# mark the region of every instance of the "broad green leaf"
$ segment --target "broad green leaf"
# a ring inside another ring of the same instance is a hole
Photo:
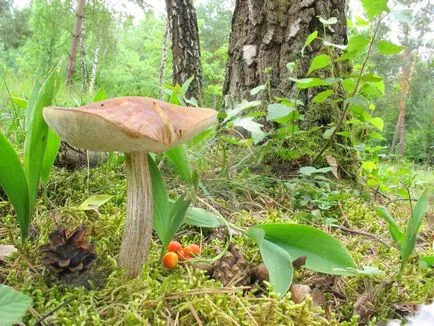
[[[324,54],[320,54],[322,55],[315,56],[312,61],[307,74],[308,75],[317,70],[325,67],[331,64],[331,59],[328,55]]]
[[[299,257],[307,256],[307,258],[305,266],[310,269],[319,272],[337,275],[351,275],[347,268],[356,268],[355,262],[348,251],[344,248],[340,242],[331,236],[324,232],[306,225],[290,224],[263,224],[251,228],[248,232],[252,229],[260,229],[265,231],[264,239],[269,241],[282,248],[288,253],[293,260]]]
[[[356,34],[350,38],[347,47],[347,52],[354,53],[358,53],[362,51],[365,47],[367,47],[370,42],[370,39],[360,34]]]
[[[218,217],[214,214],[201,208],[195,207],[190,207],[187,211],[185,217],[184,223],[194,226],[198,227],[209,228],[215,228],[220,226],[221,224]]]
[[[356,95],[356,96],[345,99],[344,103],[348,103],[359,106],[365,108],[367,108],[369,104],[364,96],[360,95]]]
[[[427,188],[422,194],[415,205],[412,211],[412,215],[408,223],[406,231],[406,238],[404,244],[401,248],[401,256],[404,262],[406,262],[413,251],[415,247],[418,233],[420,228],[423,217],[424,217],[428,207],[428,203],[429,191]]]
[[[391,13],[394,18],[398,21],[402,23],[406,23],[411,22],[413,14],[413,10],[409,9],[404,9],[402,10],[392,10]]]
[[[368,19],[372,21],[375,17],[379,15],[383,12],[389,12],[389,9],[387,5],[387,0],[362,0],[362,4],[364,8],[367,15]]]
[[[314,31],[313,33],[309,34],[307,38],[301,51],[302,55],[304,55],[304,49],[309,45],[316,39],[318,35],[318,31]]]
[[[342,81],[342,85],[345,91],[347,97],[349,97],[353,95],[356,86],[356,82],[351,78],[347,79],[345,79]]]
[[[227,115],[223,122],[224,123],[228,121],[232,118],[235,117],[240,114],[244,110],[260,106],[262,103],[262,102],[258,100],[247,102],[249,101],[243,100],[242,102],[238,104],[232,109],[227,111],[226,113]]]
[[[384,122],[382,118],[378,117],[374,117],[376,118],[372,118],[369,122],[375,127],[381,131],[383,131],[384,126]]]
[[[400,53],[404,48],[403,46],[400,46],[393,43],[389,41],[385,40],[382,40],[377,43],[377,47],[380,53],[386,55],[392,55]]]
[[[95,95],[93,101],[93,102],[97,102],[105,100],[109,97],[108,96],[106,92],[103,88],[99,88],[99,89]]]
[[[332,17],[328,19],[325,19],[320,16],[318,16],[318,17],[320,21],[323,25],[332,25],[337,23],[337,19],[336,17]]]
[[[333,128],[330,128],[324,131],[323,136],[324,139],[330,139],[334,133],[336,129],[336,127],[331,127]]]
[[[251,90],[250,89],[250,94],[253,96],[257,95],[260,92],[266,89],[266,85],[260,85],[256,87]]]
[[[182,94],[180,95],[184,96],[187,92],[189,88],[192,81],[194,80],[194,76],[192,76],[189,78],[183,83],[182,88]]]
[[[287,292],[292,282],[293,272],[292,260],[288,252],[273,242],[265,239],[265,231],[262,229],[253,227],[249,229],[247,233],[250,236],[256,241],[260,249],[261,256],[269,274],[269,278],[275,292],[282,296]]]
[[[427,267],[434,267],[434,255],[430,255],[432,256],[426,256],[420,257],[420,262]]]
[[[186,182],[191,185],[192,183],[192,171],[190,162],[186,148],[184,145],[180,145],[169,150],[164,153],[164,154],[174,165],[176,171],[181,178]]]
[[[4,135],[0,133],[0,185],[6,193],[10,202],[13,206],[17,215],[22,237],[23,239],[27,237],[30,220],[29,201],[28,187],[24,171],[20,161],[16,153]]]
[[[388,224],[390,233],[391,233],[392,238],[395,242],[401,246],[402,242],[405,238],[405,236],[400,227],[395,220],[390,214],[386,207],[380,206],[381,207],[376,207],[376,211],[378,215],[384,219]]]
[[[366,171],[371,172],[377,168],[377,166],[375,162],[371,161],[363,161],[362,164],[362,168]]]
[[[166,187],[160,171],[154,161],[150,155],[148,155],[149,172],[150,172],[152,184],[153,208],[153,227],[160,239],[163,243],[167,243],[172,239],[167,239],[166,232],[169,227],[169,223],[170,205],[169,201]]]
[[[334,93],[333,90],[327,90],[322,92],[321,92],[316,95],[313,99],[313,102],[316,103],[322,103]]]
[[[184,222],[185,215],[188,208],[190,204],[190,200],[186,200],[184,196],[180,196],[177,200],[172,206],[170,210],[169,215],[168,227],[166,230],[164,240],[164,242],[162,238],[162,244],[163,248],[166,248],[168,244]]]
[[[49,127],[47,135],[47,141],[43,160],[41,174],[41,180],[44,185],[48,183],[49,176],[53,166],[60,147],[61,141],[60,137],[52,130]]]
[[[287,105],[279,103],[273,103],[268,106],[267,109],[268,112],[266,117],[267,121],[273,121],[286,116],[290,113],[296,110],[296,108],[295,107],[291,107]]]
[[[259,123],[254,121],[253,118],[249,117],[243,117],[245,118],[240,118],[234,121],[234,125],[237,126],[241,127],[245,129],[251,133],[251,136],[255,144],[259,143],[259,142],[265,138],[266,134],[262,129],[263,125]]]
[[[364,74],[360,79],[364,81],[374,82],[378,82],[383,81],[383,78],[380,76],[373,74]]]
[[[43,108],[51,104],[59,80],[61,67],[63,66],[61,61],[50,73],[46,80],[37,93],[32,93],[33,97],[28,100],[27,117],[26,125],[28,129],[26,131],[26,137],[24,147],[24,170],[27,180],[29,196],[29,212],[32,213],[36,199],[38,187],[42,169],[47,140],[48,127],[43,117],[42,112]]]
[[[316,172],[317,172],[317,169],[315,167],[311,166],[307,166],[303,167],[299,169],[299,173],[303,174],[304,175],[311,175]]]
[[[297,88],[301,89],[305,89],[313,87],[322,86],[327,86],[331,84],[325,80],[317,78],[303,78],[305,79],[300,79],[296,80],[295,79]]]
[[[83,202],[78,206],[78,210],[88,211],[89,210],[98,211],[99,207],[100,207],[109,201],[114,196],[110,195],[103,194],[99,195],[94,195],[90,197]]]
[[[22,318],[30,307],[32,303],[32,299],[28,296],[22,293],[17,291],[10,287],[5,285],[0,285],[0,324],[6,326],[11,326],[15,324],[20,322]]]

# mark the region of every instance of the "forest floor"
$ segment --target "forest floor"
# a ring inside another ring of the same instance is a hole
[[[417,305],[431,301],[434,296],[434,269],[419,266],[417,256],[433,254],[433,216],[431,210],[422,227],[416,251],[401,278],[397,278],[400,262],[399,251],[392,246],[387,225],[375,214],[374,207],[379,204],[386,205],[401,225],[405,226],[410,212],[408,201],[387,202],[386,198],[370,193],[363,189],[353,189],[348,183],[330,179],[326,184],[314,185],[312,180],[297,177],[281,180],[270,172],[245,169],[237,171],[210,167],[202,177],[203,186],[207,191],[195,205],[207,208],[206,204],[212,205],[230,222],[243,227],[266,222],[280,222],[309,224],[328,232],[341,241],[352,254],[358,266],[377,267],[382,273],[369,276],[342,277],[319,274],[302,268],[295,273],[292,290],[283,297],[268,292],[270,286],[257,284],[245,286],[235,281],[225,287],[191,263],[170,271],[162,266],[160,259],[161,246],[154,237],[150,258],[139,278],[128,280],[117,266],[116,260],[122,238],[125,209],[126,185],[121,156],[116,156],[107,163],[96,168],[70,172],[57,169],[53,174],[45,194],[41,194],[34,220],[31,241],[21,246],[13,212],[7,207],[0,207],[1,215],[7,215],[0,224],[1,244],[15,244],[18,249],[17,253],[0,262],[0,281],[26,293],[32,297],[33,305],[25,319],[25,324],[56,325],[326,325],[384,324],[386,320],[400,318],[416,310]],[[41,263],[40,245],[46,243],[50,232],[60,224],[71,230],[82,224],[87,227],[89,238],[96,241],[98,258],[92,270],[87,288],[58,281]],[[182,243],[201,243],[204,257],[212,258],[222,251],[227,240],[225,229],[212,230],[183,227],[175,238]],[[252,240],[234,234],[232,241],[246,261],[258,264],[261,260],[257,247]],[[96,212],[76,209],[84,200],[95,194],[108,194],[114,197]],[[167,183],[172,195],[182,193],[182,183],[169,168],[164,168]],[[312,294],[305,299],[297,298],[293,290],[302,285]],[[417,178],[427,178],[426,172]]]

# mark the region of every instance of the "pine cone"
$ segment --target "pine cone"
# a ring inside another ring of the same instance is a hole
[[[250,270],[251,270],[249,262],[244,259],[241,254],[240,250],[231,244],[228,253],[213,264],[213,270],[212,277],[217,280],[221,282],[225,286],[230,285],[248,285],[250,282]]]
[[[59,228],[51,233],[49,237],[50,242],[39,247],[43,254],[42,263],[60,276],[66,276],[69,274],[81,274],[88,270],[95,261],[97,257],[95,251],[95,245],[93,242],[89,242],[86,238],[87,231],[85,226],[78,226],[68,237],[66,230],[63,228]]]

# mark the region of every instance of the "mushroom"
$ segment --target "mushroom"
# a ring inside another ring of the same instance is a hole
[[[70,144],[79,148],[100,152],[110,152],[115,151],[124,152],[126,157],[127,203],[127,210],[125,228],[119,256],[119,263],[121,267],[126,269],[130,275],[137,276],[147,258],[151,242],[153,220],[152,189],[150,173],[148,163],[148,152],[159,153],[186,142],[207,128],[216,121],[216,111],[211,109],[183,107],[146,97],[120,97],[90,104],[76,108],[46,107],[43,111],[44,118],[48,125]]]

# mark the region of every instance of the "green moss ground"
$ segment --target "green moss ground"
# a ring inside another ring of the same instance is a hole
[[[385,275],[335,278],[301,269],[296,275],[293,282],[319,288],[327,299],[323,307],[314,307],[310,299],[300,304],[293,303],[289,294],[282,298],[272,294],[255,295],[254,291],[246,292],[241,288],[224,288],[192,265],[172,271],[165,270],[160,263],[160,245],[155,237],[149,262],[138,279],[128,280],[118,268],[116,261],[122,236],[125,210],[125,182],[122,164],[115,160],[96,169],[75,172],[55,171],[45,194],[41,194],[34,221],[36,231],[33,240],[22,246],[19,241],[19,232],[12,211],[6,207],[0,208],[1,221],[0,226],[1,243],[7,244],[14,243],[20,250],[0,265],[0,281],[28,294],[33,298],[33,307],[25,318],[25,323],[32,325],[39,317],[64,304],[43,321],[43,325],[195,325],[199,319],[204,325],[339,325],[375,324],[398,316],[397,305],[426,303],[434,297],[434,273],[432,269],[424,269],[418,266],[417,257],[423,254],[432,254],[432,231],[425,222],[422,228],[423,236],[409,265],[399,282],[397,276],[400,261],[398,251],[366,236],[336,230],[317,220],[310,222],[338,237],[352,253],[359,266],[371,266],[379,268]],[[307,223],[299,212],[308,210],[293,207],[290,196],[281,182],[269,176],[260,176],[245,171],[226,177],[211,172],[202,177],[211,197],[202,197],[220,211],[226,218],[237,225],[247,226],[263,222]],[[89,237],[97,243],[98,260],[93,269],[93,282],[89,288],[66,286],[56,280],[40,263],[40,256],[37,247],[47,241],[48,235],[59,223],[72,229],[81,224],[88,226]],[[332,216],[347,227],[368,232],[382,239],[389,240],[387,225],[372,211],[375,203],[364,201],[349,192],[337,207],[325,212],[324,216]],[[76,207],[92,194],[109,194],[115,197],[100,209],[100,213],[79,211]],[[260,256],[254,243],[246,238],[235,236],[234,241],[244,252],[246,259],[259,262]],[[364,294],[374,309],[372,315],[361,321],[353,315],[354,304]],[[200,229],[182,228],[177,239],[185,243],[202,241]],[[409,212],[405,202],[396,202],[391,208],[400,223],[405,224]],[[216,238],[205,245],[204,256],[212,258],[225,246],[222,241]],[[166,170],[168,187],[173,193],[182,191],[179,180]],[[211,231],[203,230],[204,236]]]

